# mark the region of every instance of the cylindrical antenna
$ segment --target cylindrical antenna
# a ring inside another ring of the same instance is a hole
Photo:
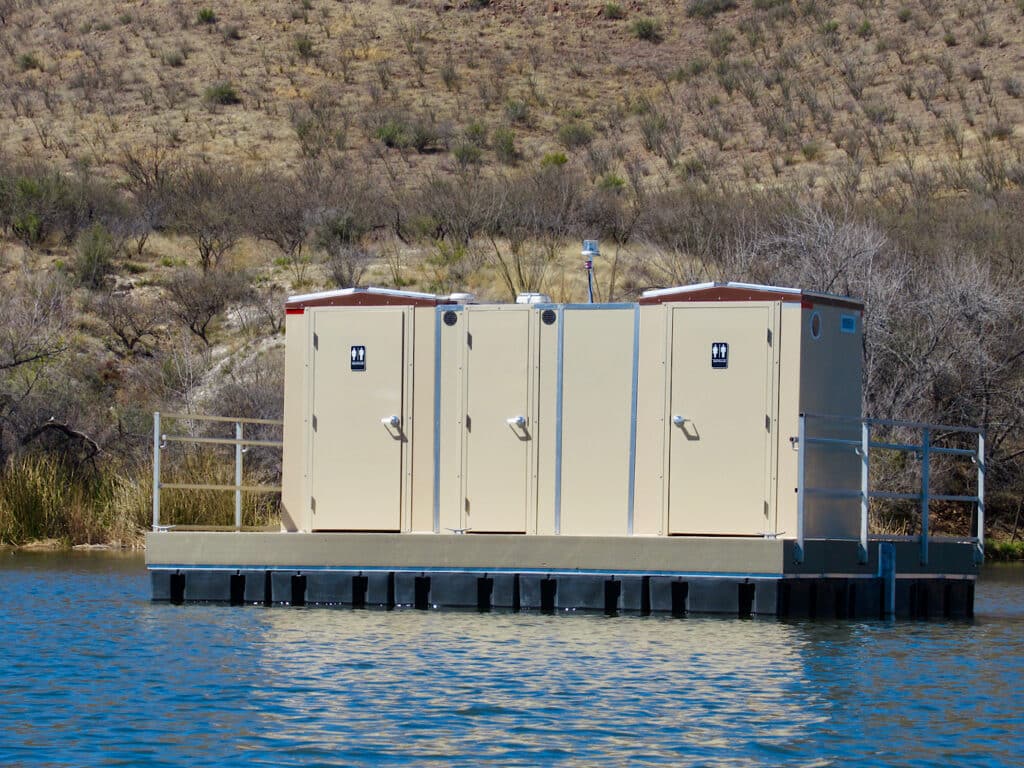
[[[597,240],[584,240],[583,243],[582,255],[584,259],[584,268],[587,272],[588,288],[588,303],[594,303],[593,290],[593,261],[594,257],[599,256],[599,244]]]

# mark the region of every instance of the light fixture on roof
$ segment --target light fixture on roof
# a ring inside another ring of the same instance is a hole
[[[588,299],[589,303],[593,303],[593,258],[600,255],[598,240],[583,240],[583,248],[581,254],[584,259],[584,268],[587,272],[588,290]]]

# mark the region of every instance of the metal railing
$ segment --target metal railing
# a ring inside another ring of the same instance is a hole
[[[153,419],[153,531],[167,530],[168,526],[161,525],[160,517],[161,505],[161,490],[166,489],[210,491],[233,491],[235,495],[234,520],[234,530],[242,530],[242,493],[280,493],[281,486],[257,485],[243,485],[243,456],[250,447],[257,447],[281,449],[284,445],[282,440],[246,439],[244,435],[244,425],[256,425],[280,427],[284,424],[279,420],[210,416],[194,414],[166,413],[154,412]],[[161,452],[172,443],[179,443],[234,446],[234,484],[166,483],[161,481]],[[182,420],[235,424],[235,438],[207,437],[164,433],[162,429],[165,422]]]
[[[881,419],[863,419],[804,413],[799,416],[799,435],[792,439],[798,449],[797,518],[797,560],[803,561],[805,538],[805,515],[807,498],[811,496],[838,499],[860,499],[859,549],[861,562],[867,562],[870,501],[874,499],[918,502],[920,517],[920,560],[922,565],[928,564],[930,504],[935,501],[968,503],[976,505],[977,515],[976,535],[966,538],[976,544],[976,558],[980,561],[984,552],[985,431],[981,428]],[[860,489],[807,487],[807,450],[813,446],[834,446],[853,450],[860,458]],[[870,463],[873,450],[917,455],[920,460],[920,488],[915,492],[871,490]],[[932,456],[945,455],[969,459],[977,468],[977,491],[975,495],[936,494],[931,492]],[[860,438],[809,435],[808,422],[845,427],[848,433],[859,424]],[[872,438],[879,427],[920,433],[920,442],[879,441]],[[976,447],[960,448],[933,444],[937,432],[947,439],[953,435],[976,435]]]

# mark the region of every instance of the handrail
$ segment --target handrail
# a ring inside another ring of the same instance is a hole
[[[235,506],[234,523],[235,530],[242,530],[242,493],[280,493],[280,486],[243,484],[243,454],[251,447],[283,448],[283,441],[245,439],[244,434],[244,425],[284,426],[282,420],[213,416],[198,414],[167,413],[153,412],[153,531],[166,531],[169,527],[160,523],[161,489],[223,491],[233,491],[235,495]],[[161,452],[171,443],[184,443],[234,446],[234,484],[223,484],[166,483],[161,481]],[[162,433],[163,420],[185,420],[235,424],[235,438],[212,438]]]
[[[944,431],[966,433],[982,433],[986,430],[981,427],[975,427],[963,425],[949,425],[903,420],[872,418],[866,418],[806,412],[801,415],[809,419],[854,423],[867,423],[873,426],[888,426],[919,429],[928,428],[934,431]]]
[[[978,427],[944,425],[891,419],[869,419],[802,412],[799,416],[798,435],[790,440],[798,450],[796,559],[803,562],[805,543],[805,509],[807,496],[830,498],[859,498],[861,507],[859,541],[861,562],[867,562],[868,516],[871,499],[918,501],[920,505],[921,533],[917,538],[920,543],[920,561],[922,565],[928,564],[930,533],[930,502],[939,501],[975,504],[977,509],[977,534],[968,538],[977,544],[976,558],[980,561],[984,554],[985,430]],[[810,447],[827,445],[852,448],[861,458],[861,481],[859,490],[806,486],[806,453]],[[921,483],[919,491],[913,493],[870,489],[870,457],[872,449],[917,454],[921,461]],[[977,494],[932,494],[930,488],[931,458],[933,454],[969,458],[977,467]],[[808,436],[808,420],[860,426],[861,439],[814,436]],[[871,439],[873,427],[891,427],[921,431],[921,443],[903,443],[875,441]],[[977,434],[977,447],[973,449],[943,447],[932,445],[935,432]]]

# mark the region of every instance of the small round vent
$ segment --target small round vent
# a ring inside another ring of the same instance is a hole
[[[545,309],[542,313],[542,322],[546,325],[552,325],[556,322],[557,316],[555,310],[551,309]]]
[[[444,313],[443,318],[443,322],[448,326],[453,326],[457,323],[458,317],[457,312],[449,310]]]

